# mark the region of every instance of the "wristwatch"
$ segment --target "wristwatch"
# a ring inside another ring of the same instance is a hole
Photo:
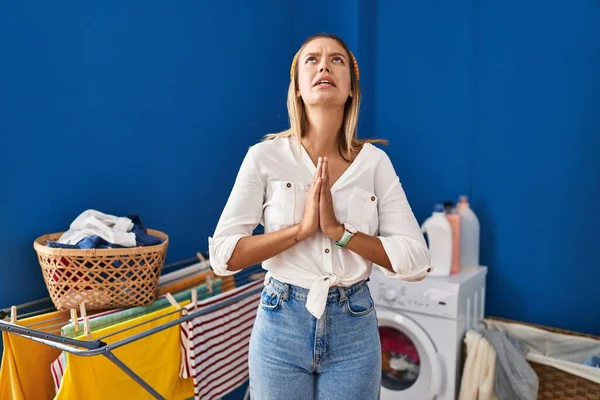
[[[344,232],[341,238],[335,243],[336,247],[341,248],[345,247],[349,241],[357,231],[352,225],[346,223],[341,225],[344,227]]]

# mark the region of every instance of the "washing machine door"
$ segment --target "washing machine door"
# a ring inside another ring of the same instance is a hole
[[[417,322],[398,311],[384,310],[377,310],[382,352],[382,377],[381,400],[419,400],[434,399],[439,396],[442,386],[443,373],[439,355],[433,342],[427,333]]]

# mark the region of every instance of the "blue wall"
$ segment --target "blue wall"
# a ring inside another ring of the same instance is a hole
[[[454,200],[461,194],[469,194],[482,225],[482,263],[489,266],[487,304],[488,314],[587,332],[600,334],[600,267],[596,255],[599,239],[600,215],[596,210],[600,201],[600,162],[597,154],[600,149],[600,28],[598,22],[600,3],[595,1],[563,2],[491,2],[463,0],[447,3],[437,1],[407,2],[380,0],[377,5],[376,110],[375,126],[378,135],[390,138],[394,143],[389,149],[417,217],[422,221],[429,215],[435,202]]]
[[[596,211],[600,198],[600,163],[598,155],[600,148],[600,28],[600,2],[584,1],[557,4],[547,3],[519,7],[520,2],[512,1],[500,6],[481,7],[478,11],[479,40],[476,46],[478,85],[474,100],[474,117],[475,147],[473,175],[473,191],[487,234],[483,247],[484,254],[494,272],[490,286],[491,312],[600,334],[600,265],[596,256],[599,242],[600,215]]]
[[[289,61],[293,54],[291,32],[280,29],[281,23],[290,19],[287,2],[273,1],[254,2],[251,12],[243,7],[245,2],[167,2],[161,1],[80,3],[4,2],[0,8],[0,114],[1,215],[0,246],[0,307],[47,296],[32,244],[37,235],[63,230],[83,209],[94,208],[117,216],[138,211],[146,225],[170,233],[169,261],[190,257],[206,246],[245,151],[264,134],[287,127],[286,99]]]
[[[168,262],[184,258],[206,248],[206,237],[212,233],[246,148],[265,134],[288,126],[285,104],[290,59],[305,36],[321,31],[337,33],[346,39],[359,60],[365,102],[361,110],[360,135],[390,138],[389,151],[420,223],[429,215],[434,203],[468,193],[482,222],[482,262],[490,266],[487,310],[492,314],[600,334],[598,287],[600,269],[592,252],[600,219],[593,210],[600,199],[598,158],[591,155],[599,149],[600,64],[599,29],[592,17],[600,12],[597,1],[579,2],[563,8],[544,3],[457,1],[450,6],[438,1],[413,2],[350,0],[321,4],[314,0],[302,8],[294,2],[255,1],[250,9],[245,2],[119,2],[46,4],[42,2],[3,3],[0,7],[0,191],[0,274],[0,308],[47,295],[32,246],[35,236],[64,229],[79,212],[91,207],[116,215],[139,211],[147,225],[171,234]]]

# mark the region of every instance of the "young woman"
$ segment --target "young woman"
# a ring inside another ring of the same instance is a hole
[[[263,141],[250,147],[243,161],[231,193],[213,236],[209,239],[210,263],[218,275],[229,275],[259,263],[268,271],[250,341],[249,360],[251,398],[259,400],[280,399],[378,399],[381,376],[381,355],[377,319],[367,282],[374,263],[389,277],[407,280],[422,280],[430,271],[428,249],[391,161],[385,152],[372,144],[383,140],[360,140],[356,136],[360,98],[359,69],[355,58],[343,41],[333,35],[316,35],[306,40],[292,61],[287,104],[291,127],[282,133],[267,135]],[[264,234],[252,235],[254,229],[260,222],[265,227]]]

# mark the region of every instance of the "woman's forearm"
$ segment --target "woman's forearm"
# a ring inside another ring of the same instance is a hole
[[[296,225],[273,232],[243,237],[238,241],[230,259],[227,263],[227,269],[231,271],[236,271],[256,265],[285,251],[292,247],[306,238],[302,233],[300,225]]]
[[[346,245],[346,249],[350,250],[358,254],[364,258],[393,272],[395,272],[384,248],[379,238],[356,232]],[[330,232],[325,233],[333,240],[336,241],[340,239],[344,232],[344,227],[340,225]]]
[[[398,273],[394,268],[382,242],[378,237],[372,236],[357,232],[348,242],[345,247],[346,249],[354,252],[366,259],[384,268],[393,273]],[[344,232],[344,227],[341,225],[332,229],[327,235],[333,240],[338,241]],[[432,270],[428,266],[426,273],[421,276],[409,278],[412,281],[418,281],[424,279],[427,274]]]

